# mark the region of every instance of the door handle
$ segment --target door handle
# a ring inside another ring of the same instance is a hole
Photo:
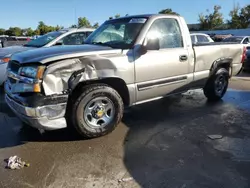
[[[187,55],[180,55],[179,60],[182,61],[186,61],[188,59]]]

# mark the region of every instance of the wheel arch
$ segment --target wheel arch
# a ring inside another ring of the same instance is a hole
[[[130,97],[128,88],[125,81],[122,79],[118,77],[107,77],[105,78],[93,80],[87,80],[79,82],[75,84],[74,83],[74,87],[71,86],[70,91],[71,89],[70,95],[74,95],[74,93],[81,91],[81,88],[88,85],[95,84],[105,84],[111,87],[117,91],[121,97],[125,106],[129,106],[130,104]]]
[[[232,66],[233,58],[229,57],[225,58],[221,58],[213,62],[211,67],[210,70],[210,76],[211,76],[216,73],[216,71],[220,68],[226,68],[224,69],[228,70],[230,78],[232,74]]]

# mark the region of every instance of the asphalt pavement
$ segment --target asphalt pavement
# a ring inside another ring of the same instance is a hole
[[[250,186],[250,79],[250,74],[245,73],[231,80],[230,88],[221,102],[213,103],[208,103],[201,90],[190,91],[184,94],[167,98],[133,107],[126,111],[122,122],[115,131],[108,135],[100,138],[89,140],[83,140],[67,130],[54,131],[41,134],[36,130],[22,124],[5,104],[2,89],[0,95],[0,187],[12,188],[47,187],[51,188],[64,187],[90,188],[113,187],[130,188],[134,187],[173,188],[223,188],[246,188]],[[31,166],[18,170],[12,170],[6,169],[4,159],[16,154],[28,162]]]

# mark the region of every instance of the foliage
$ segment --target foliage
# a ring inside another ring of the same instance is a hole
[[[5,34],[11,36],[21,36],[22,34],[22,32],[21,28],[17,27],[10,27],[9,29],[5,31]]]
[[[207,15],[202,14],[199,14],[199,18],[198,20],[200,24],[201,29],[204,30],[213,30],[219,28],[223,25],[223,16],[221,12],[220,14],[221,6],[215,5],[212,13],[209,13],[209,10],[207,10]]]
[[[94,24],[93,27],[94,28],[98,28],[99,27],[99,23],[98,22]]]
[[[239,4],[238,4],[234,6],[232,11],[230,11],[229,15],[231,19],[232,20],[229,20],[227,21],[230,28],[233,29],[238,29],[242,27],[241,25],[241,21],[239,13],[240,9]]]
[[[78,25],[74,24],[69,28],[77,28],[77,26]]]
[[[174,12],[173,12],[171,8],[166,8],[168,9],[164,9],[159,12],[159,14],[167,14],[176,15],[180,15],[178,13]]]
[[[79,17],[78,20],[78,28],[85,27],[89,28],[90,26],[91,28],[91,25],[89,21],[86,17]]]
[[[120,18],[120,14],[116,14],[115,17],[116,18]]]
[[[25,28],[27,29],[22,29],[22,35],[27,36],[31,36],[35,33],[34,32],[31,28]]]
[[[227,21],[231,29],[235,29],[246,28],[249,26],[250,22],[250,5],[246,6],[242,8],[241,9],[239,5],[236,5],[230,13],[229,15],[231,19]]]
[[[215,5],[211,14],[208,9],[206,14],[199,14],[199,18],[198,20],[201,26],[199,30],[203,30],[226,29],[235,29],[246,28],[250,26],[250,5],[241,8],[239,5],[234,6],[230,13],[229,12],[230,19],[225,22],[228,24],[223,24],[223,16],[220,11],[222,7]],[[0,35],[20,36],[25,35],[25,36],[42,35],[52,31],[54,31],[64,28],[58,25],[56,26],[51,26],[47,25],[42,21],[40,21],[35,31],[30,28],[26,28],[22,29],[18,27],[11,27],[7,30],[0,28]],[[94,23],[92,26],[90,22],[86,17],[78,17],[78,23],[71,26],[71,28],[89,27],[98,28],[100,23]],[[179,15],[178,13],[173,11],[170,7],[159,11],[160,14],[166,14]],[[117,14],[108,18],[110,19],[119,18],[121,14]],[[129,17],[129,14],[124,15]]]
[[[112,16],[109,17],[109,20],[111,20],[115,18],[116,18],[116,19],[121,17],[120,14],[116,14],[114,17]]]
[[[0,29],[0,35],[4,35],[5,33],[5,29],[1,28]]]
[[[240,14],[241,26],[243,28],[247,28],[250,24],[250,5],[248,5],[242,8],[240,13],[239,16]]]

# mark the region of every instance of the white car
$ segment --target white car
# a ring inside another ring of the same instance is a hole
[[[248,36],[233,36],[231,37],[226,38],[221,42],[233,42],[248,45],[246,46],[250,46],[250,37]]]
[[[202,43],[209,43],[214,42],[212,38],[208,35],[203,33],[192,33],[191,35],[190,33],[191,39],[193,44]]]
[[[90,28],[81,28],[77,29],[63,29],[58,31],[54,31],[46,34],[27,43],[27,44],[20,46],[12,46],[0,49],[0,84],[1,86],[6,79],[7,65],[11,55],[15,53],[30,50],[37,48],[44,47],[49,47],[57,45],[79,45],[83,44],[84,40],[96,29]]]

